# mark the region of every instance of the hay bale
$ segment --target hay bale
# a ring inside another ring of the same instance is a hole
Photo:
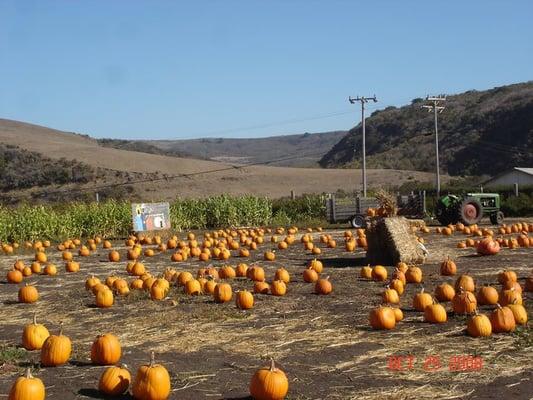
[[[388,218],[380,218],[372,221],[367,233],[367,241],[368,245],[367,256],[367,262],[373,264],[394,265],[399,262],[404,262],[410,264],[422,264],[425,259],[424,252],[411,229],[408,220],[404,217],[390,217]]]

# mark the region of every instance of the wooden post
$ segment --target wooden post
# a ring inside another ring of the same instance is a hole
[[[295,194],[294,190],[291,190],[291,200],[295,200]]]
[[[519,188],[518,183],[514,183],[514,187],[515,195],[516,196],[518,197],[519,193]]]

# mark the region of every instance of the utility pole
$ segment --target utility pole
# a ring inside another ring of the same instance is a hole
[[[441,95],[439,96],[427,96],[425,101],[430,104],[423,105],[422,108],[426,109],[430,112],[434,111],[434,120],[435,138],[436,160],[436,182],[437,198],[441,197],[440,196],[440,187],[441,189],[440,180],[439,155],[439,150],[438,143],[439,145],[438,136],[438,119],[437,115],[442,112],[445,108],[445,106],[440,104],[446,101],[446,96]]]
[[[372,97],[367,97],[361,96],[363,97],[358,96],[354,98],[349,97],[349,102],[354,105],[357,101],[361,103],[362,137],[362,158],[363,164],[362,168],[363,192],[363,197],[367,197],[367,190],[366,167],[366,142],[365,119],[365,104],[369,101],[378,102],[375,95]]]

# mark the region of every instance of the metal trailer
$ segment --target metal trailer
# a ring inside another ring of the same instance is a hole
[[[366,227],[368,221],[367,210],[370,208],[378,208],[379,204],[377,199],[373,197],[359,197],[341,198],[337,199],[334,194],[330,194],[326,200],[326,215],[329,223],[342,223],[349,222],[353,228],[359,228]],[[422,218],[426,215],[425,198],[425,190],[420,192],[397,196],[398,214],[410,218]]]

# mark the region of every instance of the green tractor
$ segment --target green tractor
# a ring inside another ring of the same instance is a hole
[[[502,223],[505,215],[500,211],[500,195],[492,193],[469,193],[463,196],[451,195],[446,195],[438,199],[436,206],[436,216],[438,220],[442,225],[454,224],[461,222],[466,225],[470,225],[478,223],[483,217],[488,215],[492,224],[498,225]]]

